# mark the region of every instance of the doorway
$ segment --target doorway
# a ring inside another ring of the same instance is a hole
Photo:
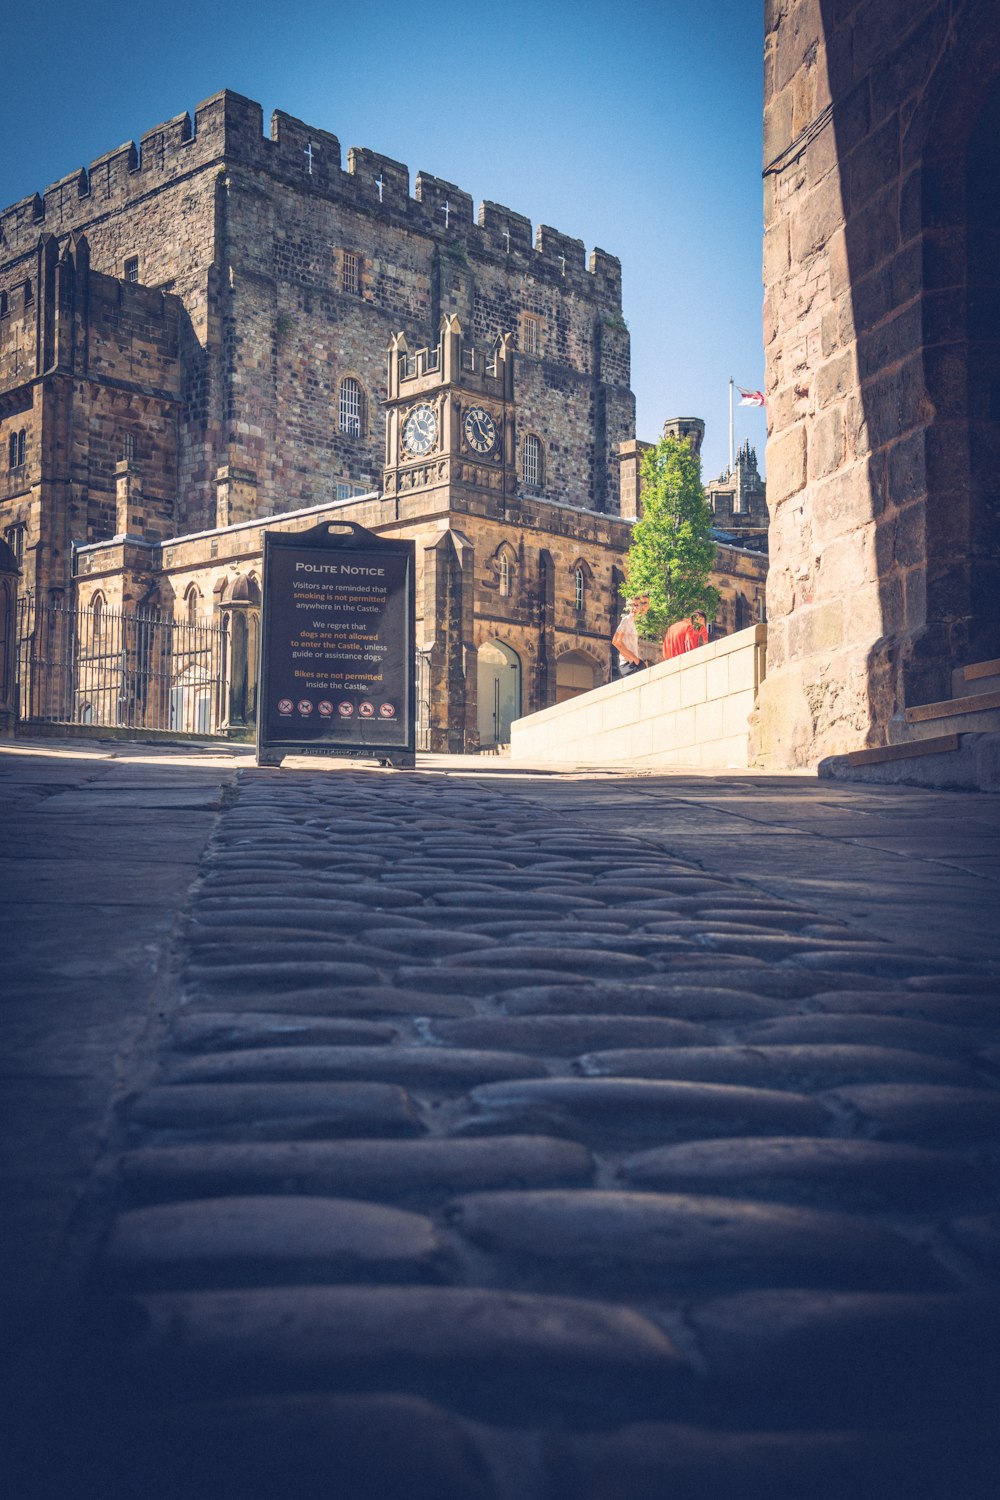
[[[480,748],[489,748],[510,742],[510,724],[521,715],[521,663],[515,652],[501,642],[492,639],[478,648],[478,725]]]

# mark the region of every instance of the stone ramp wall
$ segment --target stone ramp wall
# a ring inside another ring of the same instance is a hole
[[[666,767],[739,768],[748,767],[748,722],[765,669],[767,629],[757,625],[682,656],[514,722],[511,732],[511,758],[513,762]]]

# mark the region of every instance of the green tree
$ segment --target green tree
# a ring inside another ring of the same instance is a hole
[[[628,596],[649,594],[650,609],[639,625],[640,633],[649,640],[662,635],[669,625],[700,608],[712,622],[719,604],[719,593],[707,581],[715,559],[716,545],[711,536],[712,517],[701,483],[700,459],[686,440],[665,435],[643,458],[641,473],[642,517],[633,527],[632,542],[624,567]]]

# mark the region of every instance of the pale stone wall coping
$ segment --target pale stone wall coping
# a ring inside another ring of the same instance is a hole
[[[746,768],[749,764],[748,717],[753,708],[763,666],[766,626],[756,625],[684,655],[516,721],[511,728],[511,760],[517,762],[601,765],[681,766]]]

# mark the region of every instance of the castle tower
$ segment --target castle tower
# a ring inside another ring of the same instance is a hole
[[[687,440],[696,454],[700,454],[705,431],[705,424],[702,419],[691,417],[675,417],[666,421],[663,426],[662,436]]]
[[[458,316],[446,313],[442,318],[438,346],[410,353],[404,334],[395,335],[388,348],[386,411],[386,465],[382,490],[386,498],[457,488],[479,499],[479,508],[491,499],[495,504],[516,491],[513,367],[513,339],[506,334],[485,350],[466,343]]]

